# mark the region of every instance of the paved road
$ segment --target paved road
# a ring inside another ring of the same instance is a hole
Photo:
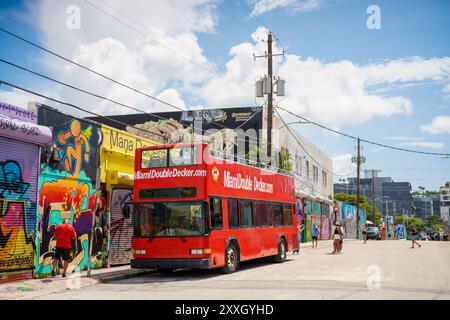
[[[106,284],[97,284],[80,289],[40,296],[39,299],[193,299],[450,299],[450,242],[424,242],[422,248],[410,249],[410,243],[404,240],[390,241],[369,241],[365,246],[361,241],[349,240],[344,243],[343,253],[338,255],[329,255],[331,244],[328,240],[320,243],[318,248],[303,248],[300,255],[288,254],[288,261],[282,264],[276,264],[265,261],[255,261],[241,264],[240,272],[228,275],[223,274],[219,271],[191,271],[183,270],[167,275],[157,273],[113,282]]]

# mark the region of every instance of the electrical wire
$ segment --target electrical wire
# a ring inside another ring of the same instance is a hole
[[[65,61],[75,65],[81,68],[97,75],[103,78],[137,93],[147,97],[158,102],[183,112],[187,111],[182,108],[155,97],[121,82],[105,75],[92,69],[78,63],[72,60],[52,51],[37,44],[20,36],[1,27],[0,26],[0,31],[10,35],[35,47],[44,51]],[[224,129],[231,129],[215,121],[213,121],[216,125]],[[245,134],[244,135],[250,139],[254,138]],[[21,70],[27,71],[25,67]],[[47,78],[49,81],[50,79],[48,76]]]
[[[334,176],[347,176],[352,173],[352,172],[348,174],[338,174],[333,172],[329,170],[318,162],[318,161],[314,159],[308,151],[298,139],[296,135],[294,134],[281,116],[278,111],[274,107],[274,111],[278,114],[278,116],[285,126],[289,132],[296,141],[301,148],[302,148],[309,157],[311,159],[320,167],[325,171],[329,173]]]
[[[396,147],[364,139],[359,138],[363,142],[383,147],[399,151],[421,154],[437,156],[446,156],[446,157],[450,156],[450,153],[443,153],[427,152],[415,150]],[[358,137],[350,135],[328,127],[326,126],[310,120],[306,118],[292,112],[278,105],[274,107],[284,111],[298,118],[308,122],[324,129],[332,132],[352,139],[357,140]]]

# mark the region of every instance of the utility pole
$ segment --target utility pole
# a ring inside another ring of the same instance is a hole
[[[267,153],[269,164],[271,166],[272,152],[272,138],[273,116],[273,85],[272,62],[272,34],[270,31],[268,34],[268,39],[267,43],[268,47],[268,74],[270,86],[268,95],[267,122]]]
[[[360,188],[360,165],[361,161],[360,156],[360,140],[358,136],[357,145],[357,189],[356,208],[357,208],[356,215],[356,223],[357,239],[359,239],[359,208]]]
[[[265,55],[259,56],[254,55],[254,59],[262,57],[267,58],[268,63],[267,68],[267,77],[263,80],[257,81],[257,88],[261,85],[260,92],[256,94],[256,97],[263,97],[264,94],[267,94],[267,149],[268,165],[271,165],[272,159],[272,140],[273,118],[273,75],[273,56],[284,56],[284,50],[282,54],[273,54],[272,47],[273,43],[272,34],[269,30],[267,41],[267,51]],[[284,96],[284,80],[278,79],[277,82],[277,96]]]
[[[356,233],[358,240],[359,238],[359,209],[360,189],[360,169],[361,163],[365,163],[365,158],[361,156],[360,151],[360,139],[358,136],[357,143],[357,155],[356,157],[352,157],[352,162],[357,164],[357,179],[356,183],[357,187],[356,208]]]

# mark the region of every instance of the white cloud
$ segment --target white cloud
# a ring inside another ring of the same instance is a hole
[[[186,108],[185,103],[181,97],[179,93],[179,92],[174,89],[170,88],[165,90],[158,95],[157,98],[161,100],[181,108],[184,109]]]
[[[419,141],[418,141],[413,141],[415,142],[406,142],[398,144],[399,146],[418,147],[423,147],[435,149],[442,149],[444,146],[444,144],[440,142]]]
[[[392,60],[384,63],[372,63],[361,68],[362,73],[366,82],[370,86],[382,84],[389,84],[403,82],[419,82],[423,81],[446,82],[450,81],[450,57],[424,59],[420,57],[410,57],[408,58]]]
[[[432,134],[449,133],[450,135],[450,116],[438,116],[433,118],[431,123],[421,126],[421,130]]]
[[[342,175],[351,176],[354,172],[356,167],[354,163],[351,162],[352,154],[343,154],[339,155],[336,155],[332,157],[333,163],[333,172],[339,175],[335,175],[334,177],[336,181],[339,179],[345,177]]]
[[[180,92],[192,92],[192,87],[209,80],[211,72],[204,69],[215,70],[215,65],[206,58],[195,34],[201,32],[214,32],[215,23],[214,8],[215,0],[157,0],[153,1],[137,0],[132,3],[116,0],[90,1],[138,31],[135,32],[84,2],[76,2],[81,11],[80,30],[71,30],[67,28],[66,23],[69,16],[66,11],[73,1],[67,0],[56,1],[48,0],[29,2],[30,20],[34,20],[45,46],[77,62],[150,95],[167,97],[173,104],[180,104],[181,109],[186,106]],[[57,79],[146,111],[166,111],[168,107],[155,102],[150,98],[111,82],[80,68],[45,54],[42,59],[43,63]],[[48,88],[68,101],[103,114],[112,114],[136,112],[117,105],[90,97],[67,88],[58,86]]]
[[[398,140],[405,141],[403,140],[412,141],[419,141],[423,140],[422,138],[418,138],[405,136],[394,136],[392,137],[387,137],[387,139],[392,140]]]
[[[287,8],[291,11],[298,12],[309,12],[318,9],[322,4],[324,0],[259,0],[254,4],[254,8],[250,16],[258,16],[265,13],[275,10],[279,8]]]
[[[315,58],[309,57],[305,58],[289,53],[282,62],[274,65],[274,73],[286,80],[286,96],[282,99],[278,98],[278,102],[282,107],[316,121],[336,127],[340,127],[344,125],[357,125],[368,121],[375,117],[387,117],[395,115],[407,115],[413,113],[413,103],[408,97],[397,95],[380,94],[372,91],[374,87],[389,87],[395,84],[407,83],[412,85],[416,85],[424,82],[445,83],[450,80],[450,57],[428,59],[416,57],[380,62],[359,66],[348,60],[343,60],[327,63]],[[253,53],[265,52],[264,44],[256,40],[259,37],[264,37],[267,32],[264,28],[258,28],[254,34],[252,43],[242,43],[230,48],[230,58],[222,75],[208,82],[198,93],[210,106],[225,105],[232,106],[254,104],[254,81],[266,73],[266,61],[262,59],[256,61],[252,60]],[[275,45],[273,51],[277,52],[282,50]],[[259,105],[264,102],[258,100]]]

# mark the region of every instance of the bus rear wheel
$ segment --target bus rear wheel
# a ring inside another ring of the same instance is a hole
[[[225,255],[225,264],[223,268],[222,267],[223,272],[227,273],[231,273],[235,272],[238,268],[239,263],[239,259],[238,252],[235,245],[231,244],[227,247]]]
[[[278,253],[275,257],[274,255],[274,261],[278,263],[283,263],[286,259],[287,252],[286,243],[284,239],[281,239],[278,245]]]

